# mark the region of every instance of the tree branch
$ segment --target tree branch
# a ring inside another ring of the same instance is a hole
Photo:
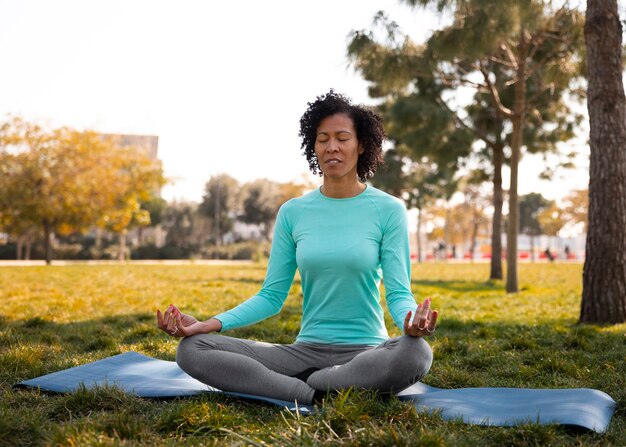
[[[489,75],[481,60],[480,65],[480,70],[483,75],[487,87],[489,92],[490,93],[497,111],[501,114],[507,117],[513,117],[513,112],[502,104],[499,94],[497,90],[489,78]]]
[[[510,46],[503,44],[500,45],[501,50],[505,52],[509,60],[509,65],[510,63],[511,68],[517,70],[518,66],[518,62],[510,48]]]
[[[480,131],[472,126],[468,125],[465,121],[461,119],[456,111],[452,110],[439,94],[437,97],[437,102],[452,114],[457,122],[463,127],[470,131],[477,137],[485,142],[491,149],[495,148],[496,143],[490,140],[486,134]]]

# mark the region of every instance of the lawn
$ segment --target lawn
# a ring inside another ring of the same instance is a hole
[[[486,282],[489,267],[485,264],[430,264],[413,266],[413,289],[418,297],[431,296],[442,317],[435,335],[429,339],[436,355],[433,366],[424,383],[444,388],[484,386],[572,388],[595,388],[607,392],[619,403],[607,434],[579,432],[561,427],[528,424],[512,428],[483,427],[444,421],[436,415],[417,413],[411,405],[394,399],[384,400],[371,393],[348,391],[332,397],[316,415],[303,416],[269,406],[253,404],[224,396],[205,396],[167,401],[144,400],[110,388],[65,395],[47,395],[36,391],[12,390],[11,385],[18,381],[132,350],[173,361],[177,342],[156,329],[153,312],[172,303],[203,319],[243,301],[259,289],[264,273],[264,265],[213,266],[191,265],[82,265],[39,267],[0,267],[0,407],[0,446],[29,445],[320,445],[418,445],[429,446],[626,445],[626,325],[603,327],[577,325],[581,291],[581,266],[576,264],[522,264],[519,270],[520,294],[505,295],[502,282]],[[281,315],[252,327],[231,331],[230,335],[275,342],[292,342],[299,328],[300,284],[296,281]],[[387,319],[392,336],[399,333]]]

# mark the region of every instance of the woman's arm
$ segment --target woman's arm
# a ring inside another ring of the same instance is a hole
[[[413,312],[417,309],[417,304],[411,290],[410,277],[411,273],[408,222],[406,209],[400,201],[395,201],[385,211],[386,221],[383,225],[383,235],[381,243],[381,264],[388,308],[395,324],[398,328],[403,329],[406,315],[409,311]]]
[[[279,313],[286,299],[296,271],[295,246],[291,233],[291,224],[287,216],[288,212],[285,205],[280,208],[277,216],[269,261],[265,279],[261,290],[255,295],[231,310],[222,313],[202,322],[189,315],[181,313],[176,306],[170,305],[163,314],[157,309],[157,324],[160,329],[173,336],[180,337],[232,329],[253,324]]]
[[[274,233],[268,266],[262,288],[257,294],[229,311],[217,315],[213,318],[221,322],[221,330],[228,330],[253,324],[277,314],[282,308],[290,290],[296,271],[296,246],[292,236],[291,229],[292,223],[289,218],[289,204],[285,203],[279,210],[274,229]]]
[[[429,297],[421,304],[417,305],[411,290],[411,272],[408,223],[407,212],[402,202],[396,202],[387,215],[388,219],[383,228],[383,236],[381,244],[381,264],[388,308],[397,327],[403,330],[405,334],[413,336],[422,336],[429,335],[434,332],[437,320],[438,312],[431,310]]]

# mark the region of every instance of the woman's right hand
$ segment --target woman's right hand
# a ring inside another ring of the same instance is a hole
[[[438,310],[431,310],[431,299],[427,298],[423,304],[418,304],[414,317],[411,319],[412,313],[410,310],[407,314],[404,323],[404,334],[414,337],[421,337],[431,335],[435,332],[438,315]]]
[[[171,303],[163,314],[158,308],[157,311],[157,323],[158,327],[169,335],[175,337],[185,337],[197,334],[215,332],[221,330],[221,322],[215,319],[211,319],[204,322],[200,322],[191,315],[181,313],[179,309]]]

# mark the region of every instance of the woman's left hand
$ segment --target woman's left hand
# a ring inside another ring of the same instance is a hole
[[[195,334],[193,328],[199,324],[196,318],[190,315],[184,314],[174,305],[170,304],[163,314],[157,308],[157,323],[158,327],[169,335],[175,337],[183,337]]]
[[[415,337],[426,336],[434,334],[437,322],[438,312],[439,311],[430,309],[431,301],[428,297],[423,304],[419,304],[415,312],[415,316],[411,322],[412,311],[408,312],[404,322],[404,334]]]

